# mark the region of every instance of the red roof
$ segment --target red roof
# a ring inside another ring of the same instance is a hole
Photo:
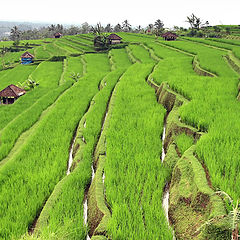
[[[18,87],[12,84],[10,85],[1,91],[0,92],[0,97],[18,97],[25,94],[26,92],[25,90]]]
[[[26,52],[23,54],[22,54],[21,58],[34,58],[34,55],[30,54],[32,53]]]
[[[163,34],[162,33],[162,37],[177,37],[177,34],[171,32],[167,32]]]
[[[113,40],[120,40],[123,39],[119,36],[115,34],[110,34],[108,37],[108,39]]]
[[[62,34],[58,32],[53,35],[55,36],[61,36]]]

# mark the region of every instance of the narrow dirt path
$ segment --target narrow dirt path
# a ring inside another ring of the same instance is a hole
[[[163,144],[161,160],[164,165],[165,163],[165,157],[166,155],[167,157],[169,148],[168,147],[170,143],[169,140],[169,135],[171,139],[171,137],[172,133],[168,130],[167,134],[166,132],[167,124],[171,124],[169,123],[168,122],[168,117],[174,107],[175,103],[173,103],[173,106],[170,106],[167,102],[165,108],[167,107],[167,114],[164,121],[164,128],[162,136],[162,140]],[[170,218],[171,217],[172,219],[172,212],[170,217],[169,215],[170,199],[171,190],[171,186],[169,182],[167,182],[164,188],[164,190],[162,202],[163,208],[169,225],[169,227],[172,222]],[[163,85],[159,86],[155,83],[152,77],[151,73],[146,80],[150,86],[154,88],[156,93],[158,102],[161,103],[161,97],[166,97],[166,100],[169,98],[166,95],[166,91],[164,94],[164,87]],[[185,125],[184,127],[177,126],[176,131],[182,131],[187,133],[190,134],[193,128],[190,125],[189,127],[183,123],[181,123],[180,119],[178,116],[178,120],[181,125]],[[199,160],[196,158],[195,159],[197,162],[198,167],[201,166],[203,170],[204,175],[206,179],[206,184],[209,187],[210,178],[206,168],[204,169],[202,165]],[[170,89],[168,85],[166,84],[165,83],[166,88],[165,89],[169,88],[170,92],[169,99],[168,101],[173,97],[174,91]],[[184,97],[180,95],[176,93],[175,92],[176,95],[172,100],[176,99],[173,101],[176,102],[177,97],[176,97],[178,95],[179,95],[181,99],[185,99]],[[181,105],[184,104],[189,101],[187,100],[186,100],[181,103],[180,102],[176,103]],[[176,239],[174,231],[173,232],[173,239]],[[193,147],[196,143],[195,141],[195,144],[190,147],[186,152]],[[201,136],[196,138],[199,140]],[[178,153],[177,149],[176,150],[176,154],[179,154]],[[179,161],[182,158],[178,157]],[[175,144],[175,148],[177,148],[177,146]],[[164,103],[165,100],[163,99],[162,99]],[[175,196],[176,198],[176,194],[175,192]],[[165,135],[168,134],[168,136]],[[153,70],[154,72],[154,67]],[[196,134],[195,137],[197,136]],[[168,159],[169,161],[169,156]]]
[[[100,233],[95,233],[95,231],[101,223],[105,216],[111,214],[111,210],[110,210],[106,200],[104,182],[105,178],[104,167],[104,161],[106,157],[106,130],[109,120],[111,116],[111,107],[116,90],[119,83],[124,72],[119,78],[112,90],[108,99],[107,105],[105,113],[103,117],[101,130],[94,150],[93,161],[92,170],[93,168],[92,180],[90,185],[86,193],[88,197],[87,197],[90,201],[91,206],[92,206],[93,197],[94,199],[96,210],[89,208],[90,213],[89,216],[93,216],[92,215],[91,211],[98,212],[96,219],[91,218],[89,224],[90,226],[89,237],[96,236]],[[101,193],[103,197],[97,197],[95,186],[97,183],[99,188],[100,183],[103,191]],[[100,205],[98,201],[102,201]],[[104,210],[103,205],[105,205]]]

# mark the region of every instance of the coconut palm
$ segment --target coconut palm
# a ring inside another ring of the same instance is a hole
[[[118,23],[114,28],[114,32],[118,32],[122,31],[122,28],[120,24]]]
[[[112,26],[110,25],[112,24],[107,24],[105,28],[105,32],[112,32],[113,30]]]
[[[154,26],[155,28],[161,30],[159,29],[163,29],[164,23],[159,19],[155,21]]]
[[[19,27],[15,26],[11,29],[10,35],[10,39],[14,41],[19,40],[20,39],[21,31],[17,28]]]
[[[34,81],[35,80],[29,79],[26,81],[26,85],[31,89],[32,89],[39,85],[39,83]]]
[[[129,32],[131,29],[131,24],[127,21],[129,20],[125,20],[122,24],[122,28],[123,28],[125,32]]]
[[[192,29],[196,29],[199,30],[200,26],[202,23],[201,19],[197,17],[193,14],[189,16],[187,16],[187,18],[186,23],[187,21],[190,25]]]
[[[156,20],[154,24],[155,30],[155,34],[158,36],[160,36],[164,29],[163,28],[164,24],[163,23],[159,18],[158,20]]]
[[[80,73],[76,73],[75,72],[71,73],[71,76],[70,76],[76,83],[80,78],[81,77]]]

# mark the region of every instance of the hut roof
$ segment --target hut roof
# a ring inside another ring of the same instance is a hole
[[[30,54],[32,53],[26,52],[23,54],[22,54],[21,58],[34,58],[34,55]]]
[[[177,37],[177,34],[171,32],[167,32],[163,34],[162,33],[162,37]]]
[[[26,92],[25,90],[18,87],[12,84],[11,84],[1,91],[0,92],[0,97],[18,97],[25,94]]]
[[[121,40],[122,38],[116,34],[110,34],[108,37],[108,39],[113,40]]]
[[[59,32],[58,32],[53,35],[55,36],[61,36],[63,35]]]

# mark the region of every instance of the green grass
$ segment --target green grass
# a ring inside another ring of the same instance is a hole
[[[39,220],[39,228],[36,234],[43,234],[47,229],[51,229],[51,233],[56,233],[60,230],[64,229],[68,231],[68,239],[84,239],[86,236],[86,228],[83,222],[83,202],[85,190],[91,179],[91,165],[93,160],[92,157],[94,152],[94,148],[96,144],[101,131],[102,123],[110,95],[116,83],[123,71],[122,69],[120,70],[116,70],[108,74],[105,78],[107,85],[93,97],[93,104],[81,120],[77,133],[77,139],[75,145],[81,144],[75,154],[74,160],[77,164],[77,166],[71,174],[65,178],[55,190],[54,192],[42,213]],[[81,136],[84,136],[86,143],[85,145],[82,141]],[[84,128],[83,124],[86,120],[86,128]],[[76,197],[76,192],[78,193]]]
[[[38,212],[40,211],[45,201],[53,190],[55,185],[65,176],[68,157],[69,146],[73,135],[74,130],[86,110],[90,100],[98,90],[98,85],[101,78],[106,74],[106,70],[110,68],[105,56],[100,54],[86,57],[89,69],[94,68],[96,60],[100,60],[98,72],[85,77],[78,82],[61,96],[57,101],[54,108],[46,114],[37,128],[25,144],[21,151],[10,161],[6,163],[0,172],[0,183],[1,187],[0,202],[0,210],[1,214],[0,225],[0,238],[5,239],[17,238],[24,234],[28,227],[33,221]],[[12,207],[6,208],[7,205]],[[12,187],[9,189],[9,184]]]
[[[185,134],[181,134],[177,136],[176,139],[176,143],[181,154],[182,154],[190,147],[194,144],[194,140],[193,137],[189,136]]]
[[[210,47],[205,46],[188,41],[189,42],[183,41],[176,41],[172,42],[162,41],[162,43],[166,44],[166,45],[174,47],[178,49],[183,50],[192,54],[197,55],[200,62],[200,67],[201,67],[206,70],[219,76],[220,77],[236,77],[236,73],[228,66],[222,57],[223,56],[227,54],[224,50],[220,50],[214,49]]]
[[[198,155],[206,164],[210,174],[212,182],[215,188],[219,188],[227,192],[236,199],[239,197],[240,193],[235,183],[240,178],[240,172],[238,166],[238,157],[240,153],[238,149],[239,139],[237,135],[239,128],[238,119],[240,118],[239,113],[239,104],[236,99],[238,92],[238,77],[228,64],[222,57],[225,53],[216,49],[199,44],[183,41],[167,42],[163,43],[197,55],[200,61],[201,66],[206,69],[217,74],[218,77],[213,78],[197,76],[191,69],[190,61],[185,58],[170,61],[169,55],[160,63],[156,69],[155,80],[160,83],[165,81],[178,92],[191,99],[190,103],[180,108],[180,114],[182,121],[203,131],[208,131],[207,135],[201,138],[196,147],[196,151]]]
[[[145,80],[156,64],[151,58],[150,52],[141,45],[131,44],[127,50],[142,63],[131,64],[125,49],[112,49],[109,54],[111,67],[107,54],[87,54],[83,57],[70,57],[68,55],[81,51],[92,51],[93,34],[65,37],[57,42],[46,44],[40,41],[37,43],[44,44],[33,49],[38,58],[46,59],[54,55],[64,55],[68,57],[62,62],[44,62],[39,65],[19,66],[8,70],[0,71],[0,83],[1,89],[12,83],[22,82],[30,77],[41,84],[38,87],[20,98],[12,105],[0,107],[0,120],[1,137],[0,153],[5,157],[10,150],[9,161],[5,161],[0,170],[0,239],[18,239],[27,229],[41,209],[58,182],[63,178],[51,203],[46,205],[46,225],[43,225],[35,237],[49,239],[53,238],[84,239],[86,235],[86,229],[83,225],[82,214],[82,204],[85,189],[91,179],[91,166],[93,150],[98,140],[102,120],[110,93],[122,72],[128,68],[117,86],[113,104],[112,113],[106,132],[107,144],[107,152],[104,166],[106,195],[112,211],[112,217],[106,225],[107,235],[113,239],[172,239],[161,205],[163,190],[168,173],[160,161],[161,149],[161,138],[165,111],[156,101],[154,90],[149,87]],[[224,57],[230,51],[239,58],[239,45],[237,40],[201,39],[182,40],[171,42],[160,41],[151,36],[140,34],[119,33],[123,40],[135,43],[143,43],[161,59],[154,69],[151,79],[159,85],[165,83],[176,92],[186,97],[190,101],[179,108],[181,121],[207,133],[196,144],[195,154],[206,165],[214,189],[224,190],[236,200],[240,195],[240,190],[236,183],[240,181],[239,150],[240,141],[239,132],[240,107],[236,97],[238,93],[239,76],[233,70]],[[81,161],[69,176],[65,178],[70,143],[75,129],[81,119],[87,120],[87,128],[81,129],[79,136],[83,134],[87,144],[77,152],[75,162]],[[184,134],[176,137],[176,143],[182,155],[194,141]],[[199,76],[193,69],[192,61],[195,55],[199,61],[201,68],[213,73],[215,77]],[[72,72],[87,74],[71,87],[72,80],[70,76]],[[14,62],[21,55],[13,53],[6,56],[9,62]],[[82,119],[94,95],[94,103],[91,107],[89,113]],[[67,87],[71,88],[56,99]],[[172,156],[177,159],[176,152],[172,151]],[[105,86],[99,93],[98,86]],[[82,64],[87,61],[87,66]]]
[[[160,137],[163,129],[163,121],[165,110],[155,101],[154,91],[145,81],[145,77],[150,73],[153,66],[152,64],[133,64],[123,76],[116,90],[116,95],[113,102],[114,106],[107,131],[106,139],[107,143],[106,163],[104,169],[106,177],[106,195],[112,211],[112,217],[108,225],[108,230],[107,234],[113,239],[171,239],[172,237],[167,225],[161,204],[162,193],[165,182],[166,173],[160,163],[161,145]]]
[[[140,60],[143,63],[154,63],[154,61],[150,56],[149,52],[144,48],[142,46],[136,45],[129,45],[129,47],[131,50],[136,59]]]
[[[117,69],[118,68],[126,68],[130,66],[132,64],[129,59],[127,53],[125,49],[112,49],[111,52],[111,54],[113,58],[114,63]]]
[[[28,79],[29,75],[36,69],[37,65],[18,65],[18,66],[12,69],[2,71],[0,77],[0,88],[1,90],[11,84],[16,84],[19,82],[21,83]]]

